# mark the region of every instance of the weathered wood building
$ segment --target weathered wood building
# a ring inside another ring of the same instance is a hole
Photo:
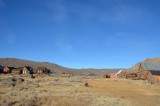
[[[12,70],[11,73],[14,74],[33,74],[33,69],[32,68],[28,66],[23,66],[25,67],[18,67]]]
[[[137,76],[137,74],[135,73],[129,73],[131,74],[126,74],[126,79],[131,79],[135,80]]]
[[[152,84],[160,82],[160,64],[158,63],[140,63],[138,75],[138,79],[141,79],[149,81],[147,82],[151,84]]]
[[[3,73],[6,74],[12,73],[11,72],[12,70],[16,68],[13,67],[5,66],[3,69]]]
[[[49,74],[50,72],[50,70],[45,67],[38,67],[37,72],[37,74]]]
[[[35,69],[33,69],[33,74],[37,74],[37,70]]]
[[[126,72],[127,74],[126,70],[119,70],[117,73],[117,78],[121,79],[122,78],[126,78]]]
[[[134,80],[137,79],[137,74],[138,70],[127,69],[126,72],[126,79],[130,79]]]
[[[33,74],[33,68],[29,66],[24,66],[22,69],[22,74]]]

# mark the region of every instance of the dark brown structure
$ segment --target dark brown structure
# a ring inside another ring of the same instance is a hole
[[[33,74],[37,74],[37,70],[35,69],[33,69]]]
[[[3,69],[3,73],[6,74],[12,73],[11,72],[12,70],[16,68],[12,67],[5,66]]]
[[[49,74],[50,73],[50,69],[49,71],[46,67],[38,67],[37,72],[37,74]]]
[[[22,69],[22,74],[33,74],[34,72],[33,73],[33,68],[29,66],[24,66]]]
[[[110,75],[109,74],[105,74],[103,77],[104,78],[110,78]]]
[[[32,68],[28,66],[26,66],[22,67],[15,68],[10,72],[13,74],[33,74],[33,69]]]

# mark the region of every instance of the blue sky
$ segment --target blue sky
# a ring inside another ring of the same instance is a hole
[[[37,61],[45,61],[55,63],[66,67],[77,68],[126,68],[130,67],[138,62],[148,58],[156,57],[160,57],[160,41],[159,43],[160,35],[160,0],[0,0],[0,36],[1,40],[0,47],[1,48],[0,57],[8,57],[25,59]]]

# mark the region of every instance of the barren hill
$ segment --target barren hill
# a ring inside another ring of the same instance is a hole
[[[120,69],[95,69],[91,68],[87,69],[79,69],[67,68],[53,63],[45,62],[38,62],[27,60],[12,58],[0,58],[0,65],[5,66],[21,67],[22,66],[30,66],[34,68],[35,69],[37,69],[37,67],[45,67],[51,70],[51,72],[55,73],[60,74],[63,72],[73,72],[71,73],[76,74],[80,75],[87,74],[102,75],[108,72],[116,72]]]

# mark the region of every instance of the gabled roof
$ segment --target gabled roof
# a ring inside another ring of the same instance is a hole
[[[126,69],[127,74],[136,73],[138,72],[138,70],[128,69]]]
[[[124,70],[120,70],[116,73],[119,74]]]
[[[142,63],[142,65],[145,71],[146,70],[159,71],[160,71],[160,64],[158,63]]]

